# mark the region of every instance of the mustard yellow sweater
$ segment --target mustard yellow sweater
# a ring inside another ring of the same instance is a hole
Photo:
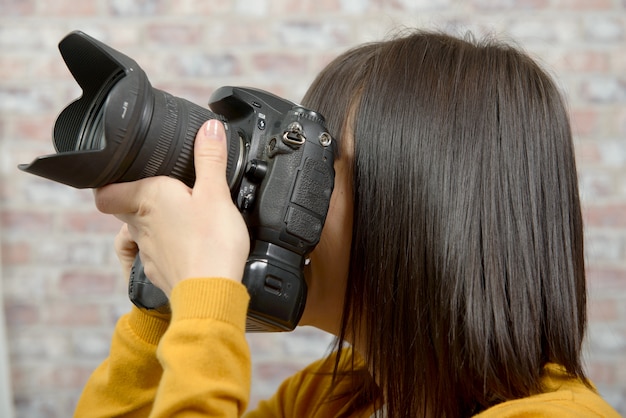
[[[324,396],[329,385],[333,361],[318,361],[285,381],[271,399],[260,403],[256,410],[246,413],[251,378],[249,350],[245,338],[245,318],[249,296],[244,286],[227,279],[191,279],[182,282],[174,288],[170,298],[173,314],[171,319],[149,315],[135,308],[119,320],[112,339],[110,355],[94,372],[84,389],[75,412],[75,418],[120,417],[244,417],[327,418],[337,416],[346,407],[345,402],[319,402]],[[617,413],[594,392],[578,381],[567,378],[557,366],[549,366],[544,383],[548,390],[543,394],[500,404],[480,414],[480,418],[503,417],[620,417]],[[369,418],[374,410],[370,408],[353,416]]]

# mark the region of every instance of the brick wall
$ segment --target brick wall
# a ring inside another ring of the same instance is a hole
[[[138,60],[155,86],[203,105],[214,88],[227,84],[256,86],[297,101],[320,68],[338,53],[358,43],[381,38],[400,25],[442,29],[462,34],[469,30],[478,35],[489,33],[516,41],[544,63],[559,80],[568,97],[575,131],[586,223],[590,292],[590,327],[585,361],[592,377],[606,399],[626,414],[626,0],[225,0],[0,0],[0,219],[3,287],[15,407],[18,417],[68,417],[89,373],[106,355],[115,320],[130,307],[111,245],[120,223],[94,211],[90,191],[79,191],[18,172],[15,165],[31,161],[34,156],[52,152],[50,131],[57,112],[80,93],[57,52],[56,44],[69,31],[80,28]],[[329,336],[304,328],[291,335],[254,335],[250,338],[254,359],[253,402],[270,394],[281,379],[326,352]]]

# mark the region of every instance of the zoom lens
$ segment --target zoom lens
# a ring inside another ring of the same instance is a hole
[[[105,143],[104,120],[104,110],[101,106],[95,117],[93,126],[88,126],[77,142],[75,149],[75,151],[94,150],[100,150],[104,149],[106,142]]]
[[[57,154],[40,157],[28,165],[19,165],[21,170],[78,188],[96,188],[110,183],[132,181],[151,176],[166,175],[179,179],[191,187],[195,181],[195,172],[193,164],[193,143],[200,127],[207,119],[224,119],[207,109],[152,87],[143,70],[129,57],[77,30],[71,33],[60,42],[59,49],[69,69],[83,91],[83,95],[64,109],[56,120],[53,137]],[[227,128],[228,156],[227,178],[232,191],[236,185],[244,152],[243,142],[240,133]]]

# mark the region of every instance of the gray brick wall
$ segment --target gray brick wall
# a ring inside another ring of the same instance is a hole
[[[460,34],[470,30],[479,36],[490,34],[515,41],[539,59],[558,79],[569,100],[574,127],[586,223],[590,292],[590,325],[586,356],[588,370],[604,397],[626,415],[626,1],[620,0],[180,0],[0,0],[0,218],[3,289],[15,407],[18,417],[67,418],[90,371],[106,356],[112,328],[118,316],[129,308],[123,281],[111,245],[120,223],[94,211],[90,191],[79,191],[18,172],[16,164],[31,161],[34,156],[52,152],[50,129],[58,111],[80,93],[55,48],[62,36],[74,29],[83,30],[137,59],[155,86],[203,105],[215,88],[226,84],[258,86],[297,101],[317,72],[335,55],[358,43],[378,39],[403,26],[441,29]],[[254,361],[253,403],[271,393],[282,379],[326,352],[329,337],[311,329],[302,329],[290,335],[250,335]]]

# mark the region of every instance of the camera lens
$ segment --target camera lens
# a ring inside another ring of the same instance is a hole
[[[199,128],[207,119],[225,119],[205,108],[152,87],[144,71],[130,58],[81,32],[73,32],[61,41],[59,47],[68,67],[83,91],[82,96],[67,106],[56,119],[53,135],[57,154],[39,157],[29,165],[23,164],[18,167],[25,171],[78,188],[96,188],[110,183],[132,181],[147,177],[163,175],[174,177],[192,187],[195,181],[195,172],[193,162],[193,144]],[[244,134],[227,128],[228,160],[226,177],[231,190],[235,190],[241,175],[245,150],[242,138]]]
[[[108,182],[121,182],[162,175],[173,177],[192,187],[195,181],[195,172],[193,159],[195,135],[207,119],[222,118],[207,109],[158,89],[152,88],[144,75],[142,84],[133,77],[128,77],[121,80],[111,89],[103,103],[94,103],[93,106],[100,106],[100,110],[94,113],[94,118],[87,117],[86,127],[77,142],[77,150],[97,150],[119,147],[120,157],[113,157],[117,164],[110,169],[112,173]],[[230,185],[238,176],[237,169],[241,164],[237,162],[242,156],[242,141],[236,133],[228,132],[228,166],[226,176]]]
[[[100,107],[92,123],[93,127],[87,126],[83,133],[79,138],[74,151],[95,150],[100,150],[104,149],[105,145],[104,118],[104,108]]]

